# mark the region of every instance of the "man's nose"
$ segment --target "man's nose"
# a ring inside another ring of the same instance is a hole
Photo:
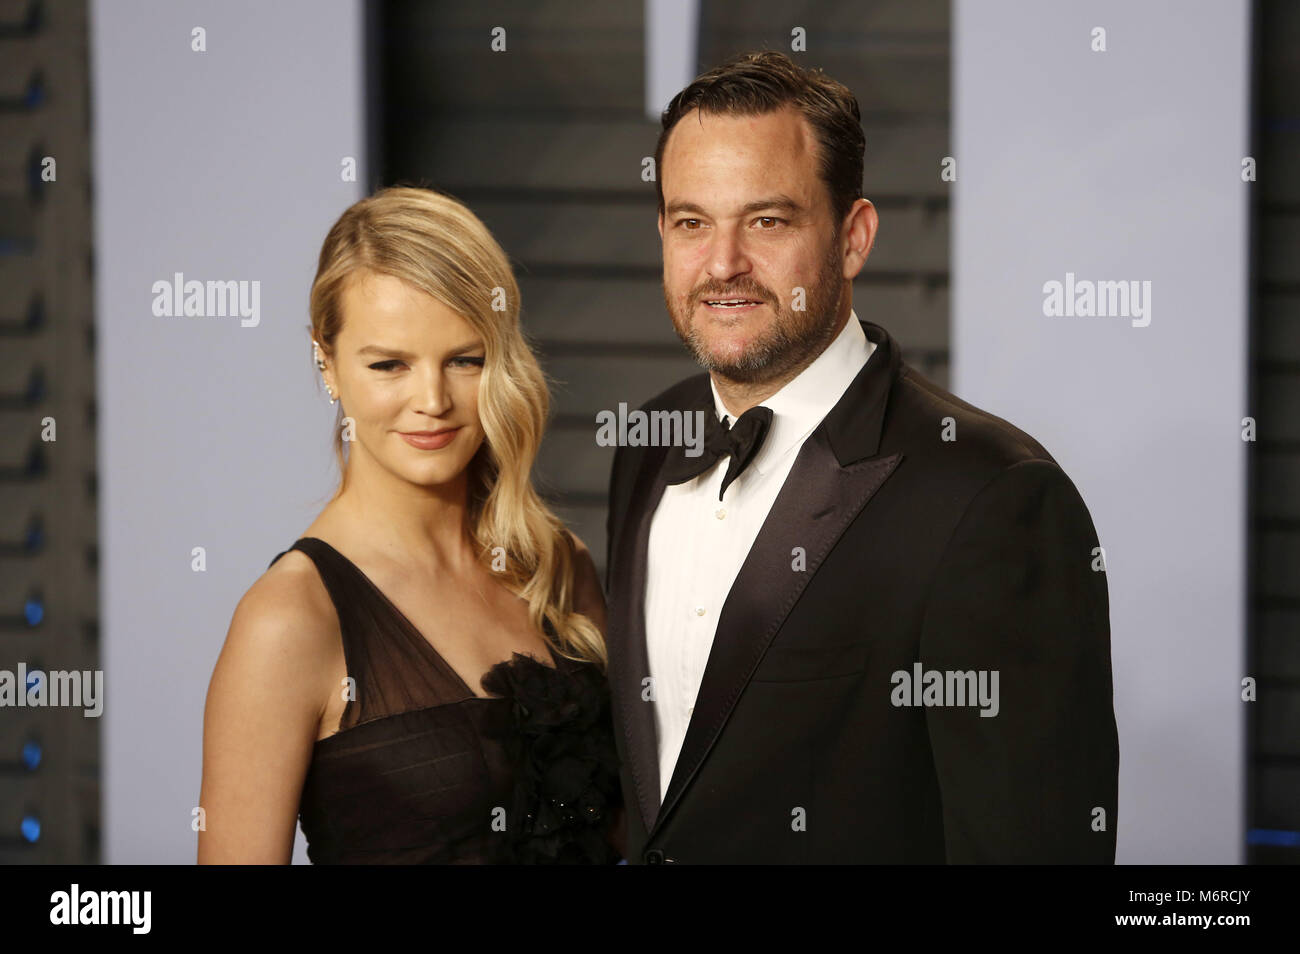
[[[718,228],[715,233],[709,250],[708,269],[710,276],[719,280],[727,280],[739,274],[747,273],[752,268],[745,251],[743,240],[737,230],[726,228]]]

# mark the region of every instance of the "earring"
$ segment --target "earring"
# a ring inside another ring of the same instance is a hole
[[[322,380],[324,383],[323,373],[325,369],[325,365],[318,343],[313,339],[313,356],[317,367],[322,373]],[[326,381],[325,383],[326,389],[330,396],[330,404],[333,405],[336,401],[336,397],[332,389]]]

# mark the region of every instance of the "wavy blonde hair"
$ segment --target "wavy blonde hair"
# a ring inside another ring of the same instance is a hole
[[[573,537],[537,493],[530,478],[551,405],[546,379],[519,322],[520,296],[507,256],[483,223],[462,202],[424,188],[392,187],[381,190],[349,207],[331,228],[323,244],[310,296],[311,334],[329,357],[342,326],[341,297],[349,278],[362,269],[393,276],[426,293],[462,317],[484,339],[485,361],[479,384],[479,415],[487,439],[468,465],[468,524],[481,565],[491,568],[495,547],[504,549],[506,569],[495,573],[509,589],[528,602],[531,622],[566,657],[606,664],[603,635],[589,618],[574,611],[577,551]],[[347,463],[340,405],[333,444],[341,475],[336,497],[347,485]],[[557,634],[553,641],[545,630],[548,619]]]

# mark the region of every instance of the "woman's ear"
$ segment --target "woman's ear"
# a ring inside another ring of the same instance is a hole
[[[337,389],[334,379],[332,362],[318,343],[313,338],[312,342],[313,352],[313,358],[317,368],[320,373],[332,403],[337,399]]]

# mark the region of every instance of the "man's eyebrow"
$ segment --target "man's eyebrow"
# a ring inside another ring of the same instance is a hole
[[[738,215],[742,216],[765,210],[777,210],[792,213],[803,211],[803,206],[788,196],[781,194],[752,201],[747,203],[739,209]],[[674,215],[684,213],[691,213],[705,216],[705,210],[694,203],[682,201],[676,201],[666,207],[666,215]]]

